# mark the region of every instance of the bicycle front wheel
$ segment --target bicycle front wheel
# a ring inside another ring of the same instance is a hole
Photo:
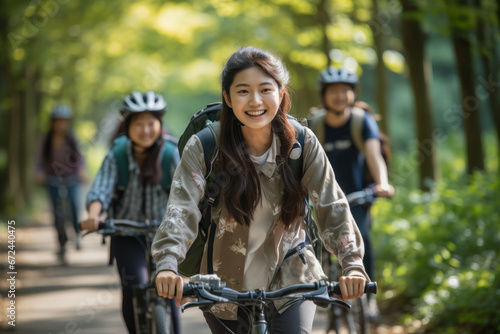
[[[171,334],[171,312],[170,307],[166,304],[164,300],[160,298],[156,298],[153,302],[153,304],[151,309],[152,313],[151,324],[151,334]]]
[[[350,311],[349,310],[347,314],[349,333],[365,334],[369,334],[370,330],[369,321],[367,313],[367,304],[366,306],[367,301],[366,296],[361,297],[363,298],[358,298],[352,301],[352,307]]]

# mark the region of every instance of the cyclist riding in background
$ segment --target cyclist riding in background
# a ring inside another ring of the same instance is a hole
[[[222,91],[223,103],[220,115],[220,130],[218,136],[218,156],[213,166],[220,181],[220,198],[211,208],[213,222],[209,234],[214,236],[212,245],[208,241],[201,263],[201,273],[206,275],[208,266],[232,289],[239,291],[260,289],[268,291],[299,283],[313,283],[326,277],[311,245],[306,242],[306,225],[304,220],[305,196],[309,195],[315,209],[321,234],[328,249],[337,255],[343,268],[343,276],[339,279],[344,300],[362,297],[365,282],[369,280],[362,263],[363,242],[349,209],[346,198],[337,183],[333,171],[321,146],[312,132],[304,127],[304,148],[297,144],[295,128],[286,117],[292,105],[288,90],[289,73],[279,58],[271,53],[254,47],[247,47],[238,50],[229,58],[222,73]],[[156,286],[159,294],[172,299],[177,288],[177,304],[181,303],[183,284],[182,277],[177,275],[178,265],[184,259],[190,243],[196,238],[201,213],[198,206],[205,196],[206,172],[202,142],[198,136],[192,136],[186,145],[172,184],[172,190],[165,217],[156,235],[152,248],[157,264]],[[274,319],[272,332],[289,333],[310,333],[316,308],[312,301],[302,301],[287,308]],[[227,333],[227,326],[235,333],[246,333],[247,318],[242,309],[233,304],[219,304],[203,312],[212,333]],[[298,179],[288,162],[289,158],[297,160],[298,150],[303,156],[303,178]],[[286,301],[274,301],[275,308],[280,308]]]
[[[134,92],[124,98],[120,113],[124,120],[126,135],[115,140],[115,145],[106,155],[87,198],[88,217],[81,225],[83,230],[97,231],[101,213],[106,212],[110,218],[128,219],[140,222],[157,220],[161,221],[164,215],[169,195],[170,182],[165,186],[165,179],[171,180],[179,159],[177,147],[170,142],[163,139],[162,132],[162,119],[167,109],[167,104],[162,96],[151,91],[144,93]],[[121,280],[123,297],[122,304],[123,318],[130,333],[136,333],[134,315],[132,286],[147,283],[148,276],[145,252],[145,241],[138,237],[114,236],[111,240],[111,258],[116,259],[118,272]],[[180,333],[179,310],[173,301],[169,301],[172,311],[173,333]],[[162,163],[166,158],[170,162],[166,165]]]
[[[45,185],[48,190],[52,204],[54,219],[54,225],[57,231],[59,244],[59,249],[57,253],[60,261],[65,264],[66,244],[68,240],[65,228],[65,213],[63,207],[63,200],[68,199],[70,204],[72,222],[75,233],[75,243],[76,249],[80,250],[80,234],[78,222],[78,188],[80,181],[86,181],[86,177],[85,164],[80,149],[79,144],[71,129],[72,112],[70,107],[61,103],[59,103],[54,106],[50,115],[50,130],[40,141],[36,161],[36,170],[35,174],[37,183]]]
[[[339,185],[346,195],[361,190],[366,187],[373,186],[376,197],[392,197],[395,189],[389,184],[387,167],[381,152],[381,145],[378,127],[375,120],[369,112],[362,111],[360,118],[359,137],[360,145],[356,143],[356,131],[353,127],[356,98],[356,87],[359,81],[358,76],[342,68],[338,70],[333,67],[323,70],[318,80],[323,107],[311,119],[311,127],[320,141],[332,166]],[[371,222],[369,205],[351,207],[352,213],[362,235],[365,246],[365,255],[363,261],[369,277],[374,281],[374,256],[370,238],[370,230]],[[365,184],[365,161],[374,184],[369,185]],[[378,313],[374,304],[374,313]]]

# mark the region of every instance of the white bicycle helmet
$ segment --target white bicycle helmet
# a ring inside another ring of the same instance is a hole
[[[50,117],[52,119],[71,119],[72,117],[72,112],[71,108],[67,105],[63,103],[56,103],[51,112]]]
[[[151,112],[157,114],[161,118],[166,112],[168,108],[166,102],[162,96],[151,91],[143,93],[135,91],[125,97],[119,111],[121,115],[125,120],[129,116],[135,113],[147,112]]]
[[[359,82],[358,76],[354,73],[348,71],[344,68],[340,68],[338,71],[335,67],[331,67],[324,70],[318,78],[318,83],[322,88],[329,84],[336,83],[344,83],[352,85],[354,89]]]

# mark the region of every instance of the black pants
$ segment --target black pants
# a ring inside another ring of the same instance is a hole
[[[113,250],[112,252],[116,260],[122,287],[122,314],[127,327],[130,334],[136,334],[133,304],[133,291],[132,287],[140,284],[144,284],[148,283],[148,276],[144,244],[134,237],[114,237],[112,243]],[[170,305],[172,318],[171,321],[171,330],[173,334],[181,334],[181,329],[179,309],[175,304],[175,300],[165,299],[166,303]]]
[[[272,323],[268,324],[268,333],[277,334],[307,334],[311,332],[316,309],[316,305],[311,301],[300,301],[287,309],[281,314],[275,317]],[[212,313],[208,312],[204,312],[205,319],[213,334],[248,334],[250,329],[249,319],[246,313],[239,308],[238,311],[238,320],[224,320],[220,319],[232,332],[232,333],[226,330]],[[271,313],[274,313],[275,309],[271,305]]]

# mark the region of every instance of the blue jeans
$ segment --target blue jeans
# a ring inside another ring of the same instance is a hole
[[[68,240],[65,228],[65,212],[63,206],[63,201],[68,199],[69,201],[73,226],[76,233],[79,233],[78,208],[78,185],[75,184],[70,186],[62,185],[57,186],[49,185],[47,186],[52,204],[54,216],[54,224],[58,234],[58,238],[60,246],[64,246]]]

